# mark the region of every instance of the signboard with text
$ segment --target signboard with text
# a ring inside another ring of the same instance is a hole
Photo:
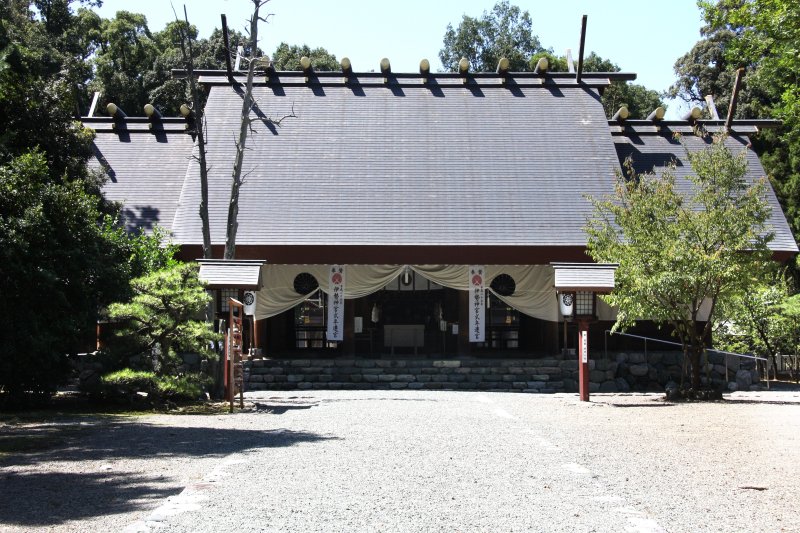
[[[469,282],[469,326],[468,330],[469,342],[485,342],[485,318],[486,314],[485,309],[485,266],[470,266],[468,270]]]
[[[345,267],[342,265],[333,265],[329,268],[328,277],[328,284],[329,288],[328,299],[327,336],[327,341],[343,341],[344,317],[344,296],[346,277]]]

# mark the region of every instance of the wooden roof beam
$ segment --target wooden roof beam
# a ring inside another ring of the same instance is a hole
[[[305,83],[309,83],[310,80],[314,73],[313,67],[310,58],[306,56],[302,56],[300,59],[300,65],[303,71],[305,78]]]
[[[459,60],[458,67],[459,75],[461,76],[462,82],[464,84],[468,83],[469,69],[470,65],[468,59],[463,57]]]
[[[391,74],[391,66],[390,62],[388,58],[385,57],[380,60],[380,69],[383,76],[383,80],[384,84],[389,84],[389,78]]]
[[[229,39],[229,33],[226,16],[225,14],[221,14],[221,21],[223,33],[223,38],[225,58],[226,66],[227,78],[230,83],[234,83],[233,72],[231,61],[231,57]]]
[[[647,121],[658,122],[664,119],[665,113],[665,108],[661,106],[657,106],[646,118]]]
[[[739,91],[744,70],[743,68],[739,68],[737,71],[732,94],[727,117],[725,124],[725,129],[729,131],[736,109]]]
[[[419,69],[423,84],[427,84],[429,79],[430,73],[430,63],[428,59],[423,59],[420,61],[420,65]]]
[[[126,114],[119,106],[112,102],[107,104],[106,109],[108,114],[116,121],[120,121],[124,120],[127,116]]]
[[[587,15],[582,15],[581,33],[579,51],[578,66],[576,74],[576,82],[580,84],[583,71],[583,66],[585,45],[585,41],[587,21]]]
[[[611,120],[617,122],[622,123],[629,118],[630,114],[628,107],[624,105],[619,108],[617,112],[613,115]]]
[[[702,114],[702,110],[698,107],[694,107],[682,116],[682,120],[687,121],[692,124],[696,122],[701,118]]]
[[[534,73],[542,75],[546,74],[549,68],[549,60],[545,57],[541,57],[537,62],[536,66],[534,69]]]

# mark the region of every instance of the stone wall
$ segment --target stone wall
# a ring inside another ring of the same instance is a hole
[[[273,358],[256,359],[245,363],[246,390],[426,389],[469,390],[552,393],[577,391],[577,357],[554,356],[542,358],[499,358],[457,357],[442,359],[414,357],[374,358],[344,357],[317,359]],[[682,354],[678,352],[632,352],[612,354],[607,358],[589,360],[591,392],[663,391],[668,382],[680,380]],[[726,386],[729,390],[757,388],[758,374],[750,368],[740,368],[730,360],[726,379],[725,358],[711,355],[709,365],[712,385],[719,387]]]

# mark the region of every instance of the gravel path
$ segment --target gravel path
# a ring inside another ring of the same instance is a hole
[[[309,393],[252,393],[253,411],[232,416],[167,416],[66,422],[64,427],[27,427],[26,431],[52,432],[60,442],[55,448],[0,460],[0,530],[109,531],[378,531],[628,531],[650,533],[665,531],[800,531],[800,392],[734,393],[723,403],[676,405],[661,402],[658,395],[594,395],[588,404],[576,401],[575,395],[538,395],[433,391],[325,391]]]

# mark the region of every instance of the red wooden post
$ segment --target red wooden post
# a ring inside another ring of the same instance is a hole
[[[260,346],[259,347],[258,336],[258,322],[255,317],[256,316],[253,316],[252,321],[252,328],[253,336],[252,347],[257,351]]]
[[[589,401],[589,368],[588,345],[588,328],[589,322],[586,320],[578,320],[579,329],[578,336],[578,355],[579,391],[580,401]]]

